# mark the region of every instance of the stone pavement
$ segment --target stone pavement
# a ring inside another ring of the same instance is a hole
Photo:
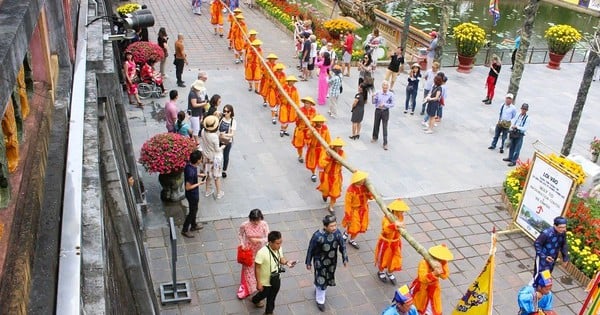
[[[453,263],[453,275],[444,284],[446,309],[452,306],[471,280],[475,278],[486,256],[491,222],[503,222],[497,227],[504,228],[509,218],[505,211],[495,209],[499,204],[498,188],[509,168],[500,159],[504,156],[486,149],[490,141],[489,129],[495,122],[503,95],[507,88],[510,71],[506,65],[500,74],[494,106],[482,105],[487,68],[476,67],[471,74],[459,74],[452,68],[444,69],[450,79],[448,83],[449,95],[443,121],[432,136],[423,134],[419,122],[422,117],[403,114],[405,73],[399,76],[397,108],[392,109],[389,129],[390,151],[383,151],[380,144],[369,143],[374,109],[367,105],[361,140],[350,141],[350,110],[358,73],[354,68],[350,78],[344,78],[344,88],[339,107],[339,118],[327,121],[333,136],[342,136],[347,143],[345,150],[352,164],[367,171],[379,193],[387,200],[399,197],[409,198],[413,209],[407,221],[411,232],[426,246],[435,241],[448,243],[459,260]],[[169,0],[150,0],[145,2],[154,13],[157,23],[150,31],[151,39],[163,25],[171,37],[168,45],[172,48],[178,32],[183,33],[190,64],[184,73],[184,79],[189,87],[200,68],[209,72],[208,91],[223,96],[223,104],[234,104],[238,128],[232,152],[228,179],[224,180],[225,197],[218,201],[208,198],[201,198],[199,219],[209,223],[200,236],[181,245],[181,278],[193,279],[194,299],[190,305],[164,308],[165,313],[258,314],[234,297],[240,272],[235,261],[236,228],[251,208],[261,208],[272,228],[284,231],[284,247],[290,257],[302,259],[309,235],[318,227],[325,208],[304,166],[299,165],[288,137],[279,138],[277,126],[271,125],[269,112],[261,106],[263,100],[246,90],[242,66],[234,64],[226,40],[213,35],[206,4],[202,16],[193,16],[189,9],[189,1]],[[583,64],[565,64],[560,71],[549,70],[543,65],[527,65],[517,103],[528,102],[530,106],[531,128],[521,153],[523,159],[531,157],[535,148],[532,144],[537,139],[558,151],[564,136],[583,70]],[[331,290],[328,308],[336,308],[339,314],[350,303],[352,310],[366,308],[358,314],[376,314],[392,295],[375,279],[371,253],[379,228],[379,212],[373,207],[371,231],[363,239],[364,246],[351,256],[351,267],[339,271],[340,286]],[[147,190],[149,206],[144,218],[153,278],[157,285],[168,280],[166,217],[173,216],[178,224],[182,224],[186,209],[179,204],[160,203],[157,176],[146,174],[140,166],[139,170]],[[497,310],[512,306],[518,287],[527,282],[533,254],[531,242],[521,234],[500,237],[496,293]],[[291,36],[277,27],[257,10],[243,8],[248,26],[257,30],[265,53],[275,52],[287,67],[286,74],[296,74]],[[277,313],[314,314],[310,274],[299,267],[285,276],[277,309]],[[129,126],[137,156],[143,142],[156,133],[164,132],[164,122],[157,119],[166,99],[156,99],[142,111],[132,108],[128,110]],[[592,85],[572,152],[584,155],[597,127],[593,114],[600,110],[600,89]],[[409,246],[405,246],[405,270],[398,275],[404,283],[413,279],[419,258]],[[558,298],[566,305],[583,299],[578,285],[560,284]],[[316,79],[297,83],[301,96],[309,95],[316,98]],[[165,84],[168,89],[175,86],[171,50],[167,68],[169,76]],[[185,110],[189,88],[177,88],[180,94],[178,107]],[[377,86],[381,81],[385,70],[381,67],[375,74]],[[575,302],[564,314],[573,313],[579,304]],[[548,147],[537,145],[537,149],[548,152]],[[327,108],[318,106],[318,112],[325,113]],[[341,216],[341,202],[336,209]]]

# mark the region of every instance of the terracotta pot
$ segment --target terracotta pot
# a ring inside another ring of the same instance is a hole
[[[549,52],[549,62],[547,66],[548,68],[556,70],[560,70],[560,63],[564,57],[566,55],[562,54],[556,54],[552,52]]]
[[[457,70],[458,72],[465,73],[470,73],[473,67],[475,57],[467,57],[459,55],[458,54],[458,58],[459,64]]]
[[[183,188],[184,180],[183,171],[165,174],[159,174],[159,182],[162,188],[160,195],[162,201],[167,201],[174,202],[179,201],[185,198],[185,193]]]

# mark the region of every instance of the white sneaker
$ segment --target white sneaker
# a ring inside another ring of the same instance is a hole
[[[436,123],[434,123],[434,126],[437,127],[439,125]]]
[[[224,191],[221,191],[217,194],[216,199],[222,199],[224,196]]]
[[[428,129],[423,132],[426,134],[431,134],[434,132],[432,130]]]
[[[210,197],[212,194],[213,196],[214,190],[211,190],[205,193],[205,197]]]
[[[428,128],[429,130],[428,125],[423,125],[425,126],[421,129],[426,130],[428,130]]]
[[[425,127],[429,126],[428,125],[426,122],[422,121],[421,120],[421,125]]]

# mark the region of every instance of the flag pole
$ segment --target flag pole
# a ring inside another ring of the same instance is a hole
[[[593,281],[591,281],[589,286],[585,290],[590,292],[589,293],[578,315],[585,315],[586,313],[585,311],[588,305],[590,306],[590,311],[587,314],[593,314],[594,309],[598,309],[599,305],[598,305],[600,298],[600,271],[598,271],[595,276]],[[592,298],[594,298],[593,303],[592,301]],[[590,303],[591,301],[592,303],[591,306]]]

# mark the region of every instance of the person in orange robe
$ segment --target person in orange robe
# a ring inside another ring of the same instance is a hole
[[[271,77],[266,67],[262,65],[261,73],[262,71],[262,77],[260,83],[260,94],[263,98],[263,107],[267,107],[268,103],[267,102],[267,97],[271,82]],[[267,60],[266,64],[272,72],[275,72],[274,68],[277,63],[278,58],[275,54],[271,53],[266,56]]]
[[[240,8],[236,8],[235,10],[234,8],[233,14],[229,14],[227,19],[230,24],[230,27],[228,32],[227,39],[229,40],[229,44],[228,49],[231,50],[233,49],[233,38],[232,33],[235,27],[236,29],[238,24],[234,23],[234,17],[237,15],[242,13],[242,11]]]
[[[414,298],[414,304],[419,312],[419,314],[442,315],[441,286],[438,279],[446,279],[450,276],[448,262],[453,259],[453,255],[445,245],[441,244],[436,246],[431,247],[428,251],[431,256],[441,264],[441,269],[433,269],[424,258],[419,264],[417,277],[412,283],[411,288]]]
[[[288,101],[287,98],[281,95],[280,103],[279,116],[279,122],[281,123],[280,132],[280,137],[286,136],[290,136],[287,130],[289,123],[295,122],[297,118],[297,114],[295,109],[293,107]],[[299,106],[300,100],[298,91],[294,84],[299,80],[294,75],[289,75],[286,79],[286,83],[283,87],[286,93],[292,100],[296,106]]]
[[[273,79],[271,79],[269,83],[269,87],[266,98],[269,105],[271,109],[271,122],[275,125],[277,120],[278,110],[280,102],[281,97],[281,93]],[[284,71],[285,67],[282,63],[277,63],[273,69],[274,71],[275,79],[284,87],[286,76]]]
[[[348,239],[349,244],[358,250],[360,248],[355,239],[358,234],[366,232],[369,224],[369,210],[368,201],[374,198],[373,196],[367,188],[365,184],[368,173],[358,170],[353,173],[351,180],[351,184],[347,189],[345,197],[345,202],[344,217],[341,225],[346,228],[344,235],[344,239]]]
[[[311,179],[315,183],[317,178],[316,173],[316,168],[321,156],[325,151],[323,147],[314,134],[307,128],[307,143],[308,147],[306,153],[305,162],[306,168],[312,172]],[[326,119],[323,115],[317,114],[310,120],[313,126],[326,143],[330,143],[331,139],[330,133],[326,124],[325,126]]]
[[[317,188],[322,194],[323,201],[326,202],[329,197],[329,203],[328,210],[333,213],[335,212],[334,208],[337,198],[341,195],[341,191],[343,179],[342,174],[342,164],[331,156],[328,152],[324,151],[319,162],[319,166],[322,170],[319,175],[320,184]],[[344,159],[346,156],[342,148],[345,144],[343,140],[339,137],[336,137],[333,141],[329,143],[330,148]]]
[[[296,126],[294,131],[294,135],[292,139],[292,145],[297,149],[298,157],[298,163],[304,163],[303,152],[304,148],[307,144],[307,135],[310,131],[305,123],[298,114],[296,121]],[[306,116],[309,121],[316,115],[316,110],[314,107],[316,104],[313,98],[309,96],[300,99],[303,105],[300,109],[304,116]]]
[[[238,27],[234,29],[233,34],[232,32],[233,42],[235,63],[238,64],[243,61],[242,58],[243,50],[245,46],[245,35],[246,37],[248,32],[244,16],[241,14],[239,14],[234,17],[236,18]]]
[[[392,284],[396,286],[396,279],[393,272],[402,270],[402,247],[400,229],[405,227],[404,222],[404,212],[409,210],[408,206],[402,199],[396,199],[386,207],[393,214],[396,219],[395,223],[385,215],[382,220],[382,228],[375,250],[375,264],[378,268],[378,278],[383,282],[387,282],[388,278]],[[383,271],[387,268],[387,272]]]
[[[213,25],[214,29],[214,35],[218,35],[217,34],[221,37],[224,35],[223,28],[224,19],[223,18],[222,11],[224,7],[223,2],[220,1],[222,0],[213,0],[210,6],[211,20],[211,24]]]
[[[255,38],[252,42],[252,46],[256,49],[249,48],[245,54],[246,62],[244,63],[245,67],[245,78],[249,84],[248,91],[252,91],[254,84],[254,90],[258,91],[258,86],[263,74],[259,55],[262,56],[262,50],[261,46],[263,42]]]

